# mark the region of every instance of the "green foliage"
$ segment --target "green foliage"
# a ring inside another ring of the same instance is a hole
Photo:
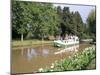
[[[48,66],[48,72],[52,71],[50,70],[55,71],[64,71],[77,70],[86,70],[88,65],[90,64],[92,60],[96,58],[96,54],[95,47],[94,45],[93,47],[85,48],[82,52],[78,53],[77,52],[74,56],[70,58],[66,58],[60,61],[58,61],[53,64],[53,68],[49,68]],[[41,71],[43,72],[47,72],[45,69],[45,68]],[[96,63],[95,62],[95,64],[96,64]],[[52,66],[52,65],[51,64],[51,66]]]
[[[60,20],[59,24],[60,24],[62,32],[63,37],[65,34],[73,34],[79,36],[79,38],[81,38],[83,33],[85,33],[85,26],[82,20],[81,16],[78,11],[74,12],[70,12],[70,8],[68,7],[64,7],[62,10],[60,6],[59,5],[57,9]]]
[[[48,38],[50,36],[55,36],[59,35],[64,36],[67,34],[71,34],[76,35],[81,39],[82,38],[89,38],[90,35],[91,37],[93,33],[94,36],[93,37],[95,41],[94,35],[95,33],[95,20],[96,22],[95,17],[95,13],[94,11],[90,13],[90,14],[87,20],[87,24],[84,24],[80,14],[78,11],[72,12],[71,12],[69,7],[64,7],[63,10],[60,6],[56,7],[52,5],[54,4],[49,3],[29,2],[22,1],[18,1],[12,0],[12,38],[15,39],[21,37],[23,34],[23,37],[28,39],[32,38],[43,39]],[[88,23],[89,27],[87,25]]]
[[[88,16],[87,20],[87,24],[88,22],[90,32],[94,33],[95,35],[96,31],[96,11],[94,10],[92,10]]]
[[[59,33],[58,22],[58,15],[56,10],[53,6],[52,4],[46,3],[47,4],[43,3],[28,2],[20,1],[12,1],[12,15],[13,13],[12,18],[12,31],[18,34],[22,34],[26,35],[25,34],[29,36],[26,38],[33,36],[36,38],[42,38],[42,39],[50,35],[57,35]]]
[[[88,16],[87,21],[87,23],[89,27],[89,31],[91,36],[93,37],[94,41],[96,41],[96,10],[92,10]]]
[[[87,33],[82,33],[81,38],[82,39],[91,39],[92,37],[91,36],[86,34]]]
[[[30,17],[31,16],[30,13],[29,9],[27,7],[27,3],[23,2],[16,1],[12,1],[12,8],[13,6],[12,11],[12,31],[13,31],[16,33],[11,32],[13,33],[11,34],[16,34],[14,33],[21,34],[22,35],[26,33],[27,33],[27,24],[29,24],[31,20]]]

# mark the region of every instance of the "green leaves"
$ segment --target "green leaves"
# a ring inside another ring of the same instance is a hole
[[[88,16],[87,21],[89,31],[91,36],[92,36],[94,41],[96,41],[96,10],[92,10]]]
[[[89,38],[89,37],[91,33],[91,37],[92,35],[94,40],[95,40],[95,35],[94,37],[96,31],[95,20],[96,22],[95,18],[95,14],[94,10],[92,14],[91,12],[87,20],[87,22],[89,26],[89,30],[88,29],[86,26],[86,24],[84,24],[80,14],[78,11],[72,12],[71,12],[69,7],[64,7],[63,10],[60,6],[56,7],[52,5],[54,4],[48,3],[43,3],[20,1],[16,1],[12,0],[12,35],[16,36],[13,38],[18,38],[16,37],[23,33],[24,37],[29,36],[29,40],[31,38],[43,39],[42,38],[44,39],[50,36],[54,36],[61,35],[70,34],[77,35],[80,39]],[[30,25],[30,29],[28,26],[26,25]],[[31,35],[28,34],[32,33],[31,34]],[[89,31],[90,30],[90,33]]]
[[[16,31],[16,35],[17,33],[18,35],[23,33],[25,35],[28,35],[28,38],[29,36],[28,34],[32,33],[31,34],[35,37],[33,38],[44,38],[45,36],[47,37],[49,35],[55,35],[58,30],[58,25],[57,27],[58,23],[58,17],[57,12],[55,8],[53,8],[53,5],[48,3],[40,3],[32,2],[16,1],[12,1],[12,27],[13,35],[14,35]],[[30,25],[31,28],[30,28],[26,25]]]
[[[90,47],[86,48],[82,51],[83,52],[77,53],[72,57],[68,59],[69,58],[66,58],[60,61],[58,61],[54,63],[54,68],[52,68],[53,71],[64,71],[77,70],[86,70],[87,68],[87,67],[96,56],[95,46]],[[51,69],[51,68],[48,67],[48,73]],[[47,72],[44,67],[43,72]],[[95,62],[95,64],[96,64],[96,63]]]

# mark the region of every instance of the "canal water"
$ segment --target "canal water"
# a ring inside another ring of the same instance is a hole
[[[38,72],[39,67],[40,68],[44,68],[48,66],[52,66],[50,65],[56,61],[58,61],[65,58],[69,58],[71,56],[75,54],[75,52],[79,52],[83,50],[83,49],[92,45],[88,44],[81,44],[68,47],[64,48],[57,48],[52,46],[54,45],[49,44],[45,44],[43,45],[39,45],[31,47],[24,48],[24,47],[12,49],[12,60],[11,65],[12,73],[31,73]]]

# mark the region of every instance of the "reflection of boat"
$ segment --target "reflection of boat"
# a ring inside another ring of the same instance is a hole
[[[55,40],[54,42],[54,46],[57,47],[64,47],[70,45],[80,44],[79,43],[79,38],[76,36],[71,36],[70,39],[62,40]]]
[[[49,50],[47,49],[43,49],[43,55],[48,55],[49,54]]]
[[[37,52],[36,54],[35,49],[31,48],[33,49],[29,49],[28,47],[27,52],[27,57],[30,61],[31,60],[33,56],[37,56]]]
[[[73,45],[75,46],[68,47],[59,51],[54,53],[54,54],[58,54],[63,53],[69,51],[77,51],[79,49],[79,45]]]
[[[43,50],[42,48],[42,54],[44,57],[48,57],[46,56],[50,55],[49,49],[44,48]]]

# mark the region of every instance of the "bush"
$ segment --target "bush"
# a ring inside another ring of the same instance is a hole
[[[79,38],[84,39],[92,39],[92,37],[91,36],[84,33],[83,33],[81,37]]]
[[[91,61],[92,60],[96,57],[96,55],[95,46],[87,48],[85,48],[82,52],[78,53],[77,53],[72,57],[68,59],[66,58],[60,61],[56,61],[53,65],[50,65],[54,67],[52,67],[44,68],[42,72],[46,72],[55,71],[64,71],[77,70],[83,70],[87,69],[87,67]]]

